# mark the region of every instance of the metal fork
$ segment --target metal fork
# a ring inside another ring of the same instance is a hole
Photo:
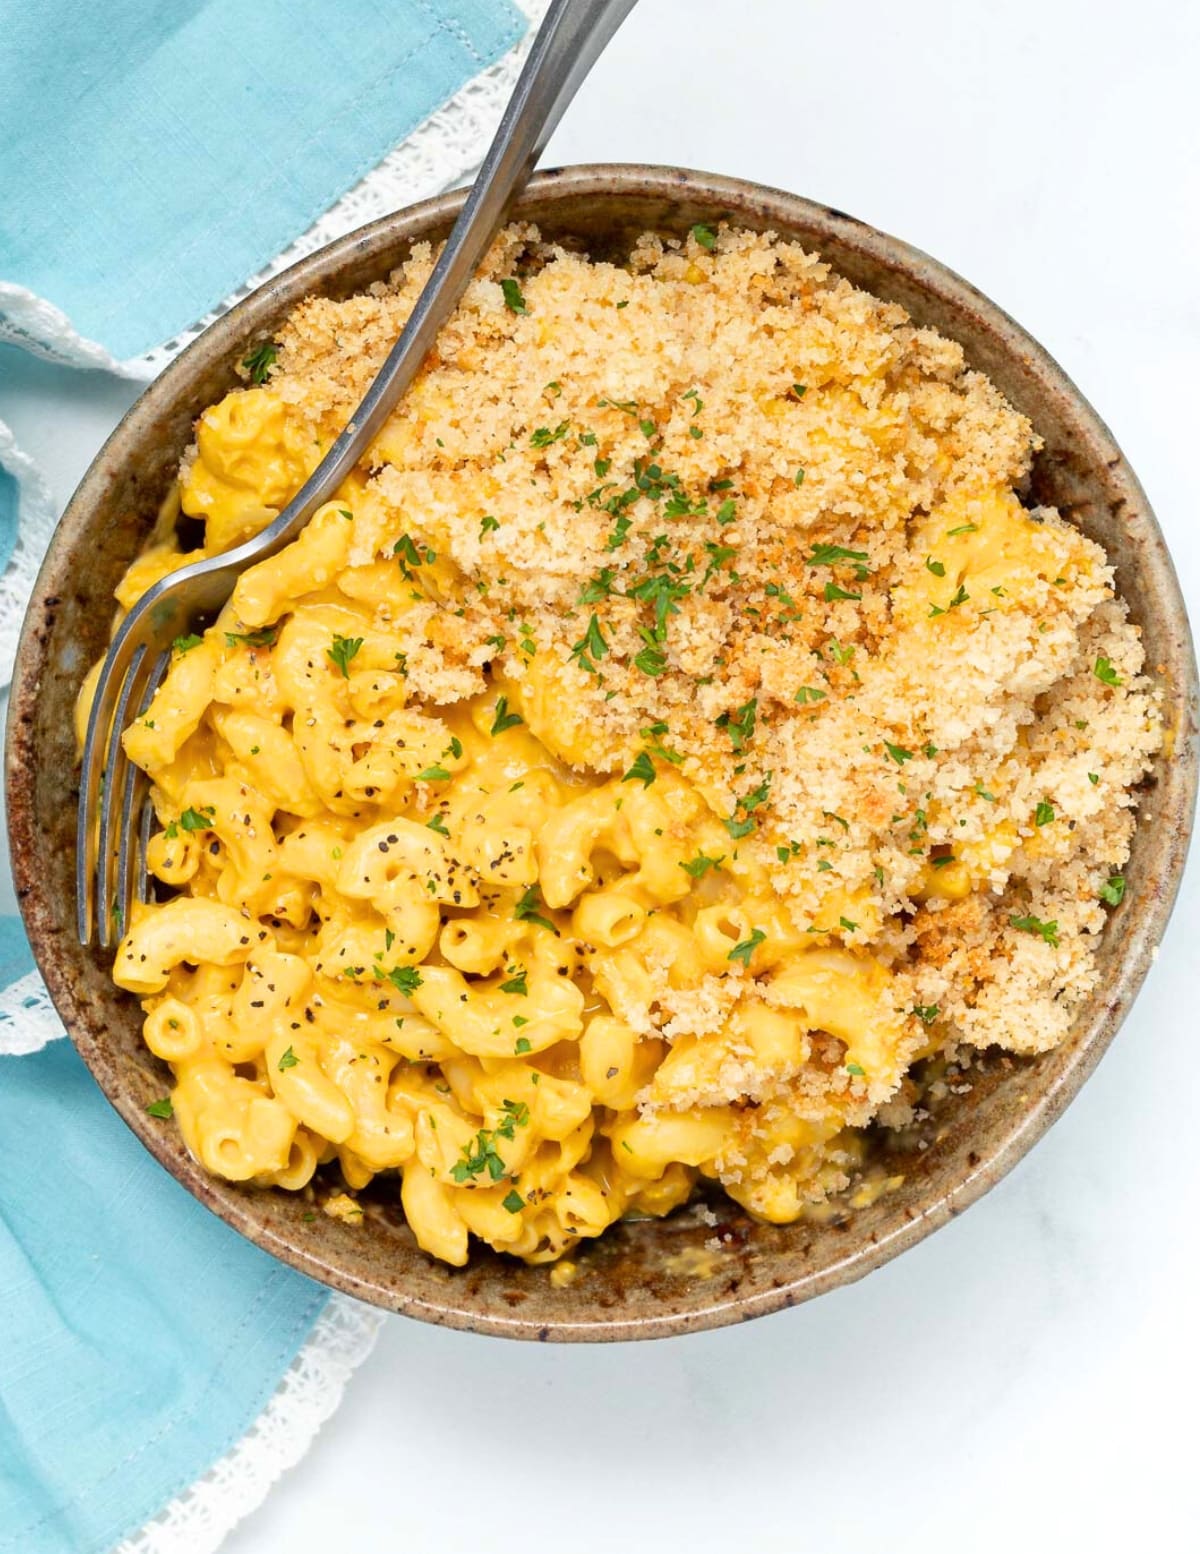
[[[301,490],[266,529],[237,548],[176,570],[150,588],[126,615],[108,650],[96,688],[83,749],[78,817],[76,882],[78,939],[110,947],[125,929],[134,892],[145,901],[147,886],[145,856],[153,821],[147,778],[125,756],[121,735],[130,722],[144,713],[167,671],[173,641],[226,603],[241,572],[251,563],[270,557],[296,538],[316,509],[334,495],[407,390],[502,224],[511,201],[527,179],[566,106],[637,0],[552,0],[477,179],[407,323],[359,407]]]

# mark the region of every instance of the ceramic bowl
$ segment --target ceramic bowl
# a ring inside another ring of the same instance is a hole
[[[308,1212],[302,1197],[214,1181],[188,1156],[173,1125],[146,1116],[146,1104],[163,1094],[167,1071],[141,1044],[139,1006],[109,982],[109,956],[79,947],[74,932],[73,877],[77,774],[72,708],[84,670],[103,651],[113,612],[112,589],[143,543],[200,412],[238,383],[234,364],[310,292],[344,297],[387,275],[415,240],[443,236],[462,204],[462,192],[439,197],[378,221],[296,264],[234,307],[183,352],[134,405],[92,465],[58,527],[28,609],[12,689],[7,748],[9,823],[16,887],[34,951],[54,1002],[84,1059],[116,1109],[149,1150],[203,1203],[260,1246],[311,1276],[382,1307],[450,1327],[521,1338],[596,1341],[660,1336],[736,1322],[789,1306],[860,1277],[921,1239],[980,1197],[1029,1149],[1080,1089],[1126,1015],[1160,941],[1182,870],[1196,791],[1196,679],[1185,609],[1164,541],[1141,487],[1103,423],[1047,353],[981,293],[923,254],[843,214],[782,192],[707,174],[636,166],[583,166],[536,176],[515,213],[597,256],[616,255],[644,228],[673,233],[720,218],[797,239],[856,282],[962,343],[970,363],[988,374],[1045,439],[1033,469],[1030,500],[1055,505],[1105,547],[1147,645],[1147,659],[1165,692],[1173,747],[1147,778],[1125,896],[1099,946],[1100,985],[1063,1046],[1033,1061],[984,1054],[966,1091],[939,1104],[918,1136],[879,1143],[875,1170],[904,1180],[864,1208],[838,1204],[823,1220],[779,1228],[754,1223],[724,1199],[659,1220],[622,1224],[580,1252],[573,1283],[477,1248],[467,1269],[450,1270],[422,1254],[401,1219],[395,1183],[375,1184],[360,1228]],[[715,1210],[723,1249],[711,1251]]]

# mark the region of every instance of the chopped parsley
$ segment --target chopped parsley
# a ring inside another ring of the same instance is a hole
[[[795,694],[794,700],[799,704],[815,703],[826,699],[827,693],[819,689],[809,686],[801,686]]]
[[[437,559],[436,553],[427,546],[420,546],[406,533],[401,535],[393,545],[393,554],[399,558],[402,573],[407,578],[411,578],[410,568],[433,564]]]
[[[414,966],[399,966],[391,969],[387,974],[387,978],[397,990],[406,996],[410,996],[423,984],[423,979],[418,968]]]
[[[415,780],[428,782],[439,781],[448,781],[452,774],[444,767],[437,762],[421,770],[416,776]]]
[[[438,812],[426,822],[427,828],[431,829],[443,836],[449,837],[450,833],[445,823],[444,817]]]
[[[489,514],[484,516],[481,520],[480,531],[480,540],[487,532],[497,531],[500,526],[499,522],[494,516]]]
[[[594,612],[590,617],[588,626],[584,634],[572,647],[571,656],[586,673],[597,674],[594,661],[602,659],[609,653],[609,646],[604,636],[599,618]]]
[[[753,698],[734,712],[727,712],[720,715],[715,721],[715,726],[729,734],[735,753],[744,750],[755,730],[757,714],[757,698]]]
[[[1104,684],[1110,687],[1119,687],[1124,683],[1117,673],[1109,659],[1102,655],[1096,658],[1093,670],[1094,676]]]
[[[266,382],[278,358],[278,348],[274,343],[269,341],[261,344],[249,352],[242,360],[241,365],[249,373],[251,381],[260,386]]]
[[[1053,806],[1050,802],[1043,800],[1037,804],[1035,812],[1035,825],[1041,827],[1053,822],[1055,818],[1055,812]]]
[[[605,549],[611,552],[620,547],[625,541],[632,524],[632,519],[622,513],[617,517],[615,526],[606,540]]]
[[[650,642],[634,657],[634,664],[643,673],[650,677],[656,678],[664,673],[666,668],[666,658],[662,649]]]
[[[647,789],[656,779],[657,774],[651,758],[647,752],[642,751],[622,778],[621,782],[641,781]]]
[[[702,879],[710,869],[718,871],[725,860],[724,855],[715,858],[705,855],[701,850],[693,859],[680,862],[679,866],[690,876],[695,879]]]
[[[486,1171],[492,1182],[503,1180],[507,1173],[504,1161],[495,1148],[493,1133],[480,1128],[472,1145],[463,1145],[461,1157],[452,1168],[451,1174],[456,1183],[463,1184]]]
[[[698,223],[691,228],[691,234],[699,246],[709,251],[715,249],[717,236],[712,228],[704,224]]]
[[[201,810],[191,807],[184,810],[179,817],[178,825],[185,831],[191,833],[205,830],[210,828],[212,819],[215,815],[215,809],[210,806],[206,806]]]
[[[501,984],[499,990],[503,993],[522,996],[528,996],[527,977],[527,971],[523,968]]]
[[[173,1106],[172,1099],[168,1096],[149,1103],[145,1108],[146,1114],[154,1118],[163,1120],[170,1119],[173,1115]]]
[[[955,537],[961,535],[977,532],[979,526],[975,523],[971,522],[953,528],[946,531],[947,537]]]
[[[552,921],[540,914],[539,908],[543,905],[539,888],[536,884],[532,884],[524,892],[514,907],[514,916],[519,920],[528,922],[544,928],[557,936],[559,931]]]
[[[570,424],[569,420],[563,420],[552,430],[545,427],[538,428],[531,434],[530,441],[532,446],[536,449],[542,449],[565,438],[569,430]]]
[[[528,1038],[522,1036],[517,1039],[514,1048],[514,1055],[524,1055],[532,1052],[532,1046]]]
[[[507,696],[501,695],[497,700],[495,708],[495,716],[490,731],[493,737],[523,723],[522,717],[518,714],[508,712]]]
[[[728,961],[740,961],[748,970],[752,956],[757,946],[764,942],[766,935],[764,931],[756,928],[747,939],[740,942],[730,951],[727,957]]]
[[[929,1025],[937,1018],[940,1011],[938,1004],[926,1006],[914,1006],[911,1012],[925,1024]]]
[[[528,314],[528,309],[520,287],[516,279],[510,277],[502,279],[500,283],[506,308],[516,314]]]
[[[928,571],[936,577],[943,578],[946,570],[944,564],[940,561],[927,557],[925,561],[925,566]]]
[[[183,655],[202,643],[203,638],[198,635],[193,634],[176,638],[173,643],[174,650]]]
[[[242,645],[253,647],[273,646],[277,636],[277,627],[269,627],[245,633],[225,632],[225,639],[228,647],[232,648]],[[194,647],[200,638],[181,639],[189,642]]]
[[[285,1071],[298,1065],[300,1060],[295,1054],[293,1049],[290,1045],[281,1056],[278,1062],[277,1067],[280,1072]]]
[[[804,558],[805,564],[812,566],[832,566],[853,563],[856,577],[862,581],[868,574],[868,569],[864,564],[868,559],[868,553],[851,550],[836,544],[816,544],[809,555]]]
[[[514,1188],[508,1192],[502,1201],[502,1206],[511,1214],[518,1214],[524,1206],[524,1200],[519,1192]]]
[[[1044,921],[1033,915],[1014,915],[1009,918],[1011,926],[1028,933],[1039,936],[1050,947],[1058,947],[1058,925],[1056,920]]]
[[[613,583],[616,575],[614,567],[603,567],[600,572],[586,582],[581,588],[578,602],[584,604],[593,604],[611,596]]]
[[[335,634],[332,641],[332,645],[327,651],[327,657],[345,679],[349,679],[349,665],[363,646],[363,638],[348,638]]]
[[[1120,904],[1125,893],[1126,883],[1125,877],[1120,874],[1113,874],[1100,889],[1099,895],[1101,900],[1107,904],[1114,907]]]
[[[856,1077],[865,1077],[865,1071],[862,1066],[855,1062],[847,1062],[844,1066],[847,1073]]]
[[[907,761],[913,759],[913,752],[889,741],[885,741],[885,747],[889,756],[898,765],[902,765]]]

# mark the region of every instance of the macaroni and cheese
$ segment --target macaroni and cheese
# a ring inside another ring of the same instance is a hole
[[[964,1046],[1039,1052],[1062,1040],[1095,980],[1095,941],[1122,892],[1137,784],[1162,739],[1158,700],[1102,550],[1055,511],[1021,503],[1036,434],[955,346],[773,236],[698,226],[682,242],[645,235],[623,265],[594,262],[516,225],[505,230],[417,381],[361,466],[286,551],[245,571],[216,623],[177,642],[167,679],[124,743],[153,781],[152,903],[136,906],[115,960],[114,979],[144,1002],[146,1044],[174,1073],[170,1102],[187,1146],[208,1170],[232,1180],[314,1192],[328,1211],[354,1223],[372,1177],[393,1178],[415,1238],[432,1256],[463,1265],[471,1237],[531,1261],[551,1260],[627,1213],[666,1214],[709,1178],[759,1218],[787,1223],[855,1177],[868,1124],[912,1105],[914,1062]],[[246,383],[201,416],[173,498],[217,553],[259,530],[287,503],[350,415],[426,280],[434,255],[421,245],[391,281],[342,302],[312,298],[242,364]],[[122,607],[194,554],[172,536],[135,561],[117,594]]]

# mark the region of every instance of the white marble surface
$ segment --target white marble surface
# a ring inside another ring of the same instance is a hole
[[[394,1319],[308,1458],[227,1543],[228,1554],[390,1554],[645,1551],[856,1554],[866,1551],[1190,1550],[1200,1545],[1195,1489],[1195,1396],[1200,1379],[1196,1316],[1200,1084],[1195,1045],[1200,894],[1194,862],[1157,967],[1117,1043],[1065,1118],[1009,1178],[969,1214],[863,1283],[749,1327],[637,1347],[530,1347],[457,1335]],[[967,275],[1029,327],[1064,364],[1114,428],[1154,501],[1193,606],[1200,603],[1197,470],[1200,222],[1194,84],[1200,65],[1200,21],[1191,0],[1011,0],[1004,8],[942,0],[864,0],[852,7],[825,0],[644,0],[560,127],[548,161],[649,160],[711,168],[804,191],[909,239]],[[0,410],[64,497],[133,394],[126,384],[19,362],[0,350]]]

